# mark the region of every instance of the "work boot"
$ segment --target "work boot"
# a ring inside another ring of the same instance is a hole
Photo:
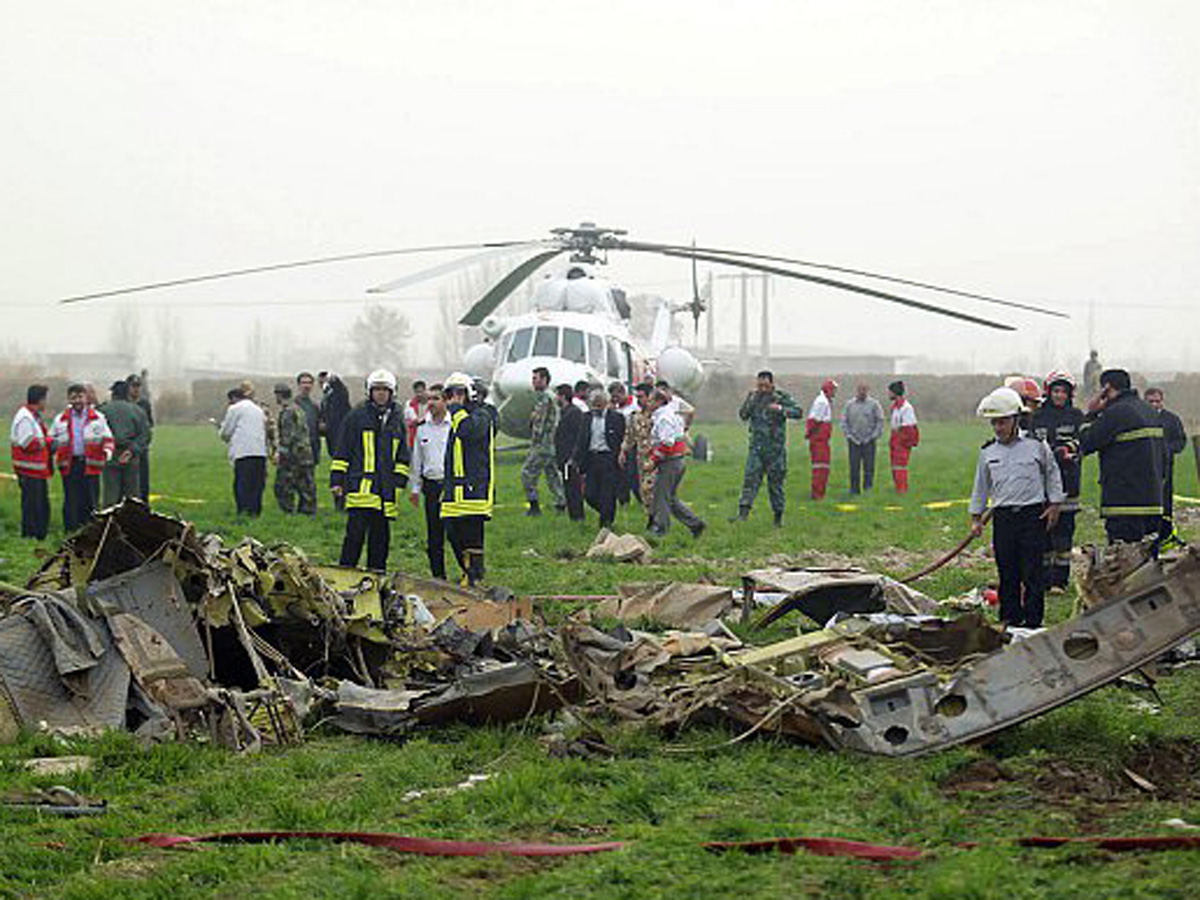
[[[539,502],[537,499],[530,499],[526,515],[528,517],[536,517],[542,515]]]
[[[706,523],[703,521],[699,521],[695,526],[690,528],[693,538],[699,538],[706,528]]]
[[[774,511],[773,518],[773,524],[775,528],[782,528],[783,524],[783,510]]]
[[[729,517],[728,521],[731,523],[745,521],[749,518],[750,509],[746,507],[739,507],[738,512],[734,515]]]

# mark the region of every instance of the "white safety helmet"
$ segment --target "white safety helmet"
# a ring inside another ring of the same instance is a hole
[[[368,392],[374,387],[381,386],[386,387],[395,395],[397,384],[396,376],[388,371],[383,369],[379,369],[372,372],[366,379],[366,388]]]
[[[472,390],[475,382],[470,375],[460,371],[457,371],[450,374],[443,383],[444,389],[448,390],[452,388],[464,388],[469,394]]]
[[[1020,396],[1012,387],[1001,387],[994,390],[983,398],[980,402],[977,409],[977,415],[990,419],[1002,418],[1021,414],[1024,410],[1024,405]]]

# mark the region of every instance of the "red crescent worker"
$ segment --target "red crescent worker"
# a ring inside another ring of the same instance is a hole
[[[805,436],[809,443],[812,470],[811,481],[811,497],[815,500],[822,500],[825,494],[829,478],[831,454],[830,449],[830,441],[832,433],[832,401],[839,385],[832,379],[827,379],[821,384],[821,389],[811,405],[806,422]]]
[[[905,396],[905,385],[900,379],[889,384],[888,389],[891,402],[890,433],[890,456],[894,485],[897,493],[903,494],[908,492],[908,466],[912,448],[918,446],[920,437],[917,419],[914,408]]]

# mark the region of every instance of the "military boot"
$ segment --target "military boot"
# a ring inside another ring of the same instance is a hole
[[[746,507],[739,507],[738,512],[734,515],[729,517],[728,521],[732,523],[744,521],[748,519],[750,512],[750,508]]]
[[[775,528],[782,528],[783,524],[783,510],[774,511],[773,524]]]
[[[536,517],[542,515],[539,501],[536,499],[531,499],[526,513],[526,517]]]

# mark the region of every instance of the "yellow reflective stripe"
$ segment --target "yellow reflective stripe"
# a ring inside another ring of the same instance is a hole
[[[375,436],[373,431],[366,430],[362,432],[363,454],[363,470],[365,474],[375,474]]]
[[[1150,438],[1157,438],[1162,439],[1165,433],[1161,427],[1144,427],[1146,428],[1135,429],[1120,433],[1114,438],[1115,442],[1126,442]]]
[[[490,515],[493,508],[493,503],[490,495],[488,499],[458,500],[441,504],[441,516],[444,518],[471,515]]]
[[[347,472],[349,468],[349,464],[347,460],[339,459],[335,459],[331,461],[330,472]]]
[[[389,502],[385,501],[382,506],[382,509],[385,516],[391,518],[395,518],[398,513],[398,505],[393,502]]]
[[[1103,517],[1163,515],[1163,507],[1160,505],[1156,506],[1148,505],[1146,506],[1119,506],[1101,507],[1100,514]]]
[[[359,493],[368,494],[372,492],[373,482],[372,478],[362,478],[359,487]]]
[[[395,466],[394,470],[395,474],[406,476],[410,475],[410,468],[408,464],[398,462]]]
[[[381,508],[382,504],[381,498],[377,495],[370,493],[354,492],[346,495],[346,508],[368,508],[377,509]]]

